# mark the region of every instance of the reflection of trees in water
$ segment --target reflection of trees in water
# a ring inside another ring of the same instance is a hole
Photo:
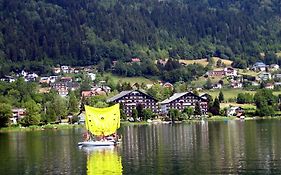
[[[205,174],[235,174],[258,171],[267,173],[274,172],[272,169],[278,170],[277,166],[281,164],[281,152],[277,145],[281,140],[277,133],[281,131],[281,128],[269,121],[266,126],[266,120],[260,123],[257,121],[221,121],[219,122],[201,122],[189,124],[161,125],[132,126],[124,127],[123,138],[123,143],[124,165],[125,169],[132,173],[137,172],[141,174],[188,174],[192,173]]]
[[[88,148],[87,153],[88,153],[87,158],[87,174],[90,175],[95,175],[99,174],[104,175],[121,175],[122,173],[122,164],[121,157],[118,153],[117,148],[111,147],[97,147],[95,148]]]

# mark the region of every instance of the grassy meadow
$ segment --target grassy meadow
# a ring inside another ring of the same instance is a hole
[[[204,66],[205,66],[209,63],[208,62],[206,58],[204,59],[188,60],[184,60],[180,59],[179,62],[182,63],[187,64],[191,64],[195,63],[200,64]],[[214,61],[215,64],[219,59],[223,62],[221,63],[223,63],[227,66],[230,66],[232,63],[232,61],[224,59],[222,59],[218,57],[213,57]]]
[[[199,93],[206,93],[210,94],[213,98],[218,97],[220,91],[222,91],[224,95],[224,98],[226,101],[230,99],[236,98],[239,93],[249,93],[254,95],[257,92],[255,91],[249,91],[241,89],[222,89],[218,90],[205,90]],[[281,94],[281,91],[275,91],[272,93],[276,96],[280,94]]]
[[[109,76],[113,79],[114,83],[118,83],[120,80],[121,84],[123,82],[128,82],[132,85],[136,83],[140,84],[144,83],[147,84],[151,84],[155,81],[154,80],[146,78],[147,77],[125,77],[114,75],[110,73],[107,73],[102,76],[104,77]]]

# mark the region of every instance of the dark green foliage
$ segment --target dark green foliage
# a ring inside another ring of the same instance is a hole
[[[249,93],[240,93],[237,95],[237,99],[236,102],[240,104],[251,103],[253,102],[253,95]]]
[[[242,59],[234,62],[234,67],[243,67],[247,64],[251,64],[261,58],[260,53],[266,51],[265,62],[270,63],[277,61],[280,65],[280,60],[270,54],[280,49],[281,27],[278,22],[281,11],[279,1],[271,1],[267,4],[260,0],[254,3],[250,0],[238,1],[204,1],[193,0],[185,1],[160,1],[156,0],[146,1],[133,0],[127,1],[122,0],[109,2],[100,0],[87,1],[67,0],[40,0],[36,1],[2,0],[0,7],[0,74],[5,74],[9,71],[23,68],[36,70],[41,73],[49,73],[51,65],[58,64],[85,65],[97,64],[100,72],[106,71],[110,68],[112,60],[121,60],[128,61],[130,57],[151,58],[186,58],[184,59],[218,56],[222,58],[233,59],[238,56]],[[138,75],[137,69],[129,69],[128,76]],[[150,71],[157,75],[155,68],[149,67]],[[166,69],[172,70],[169,64]],[[248,62],[241,61],[246,59]]]
[[[12,115],[12,109],[11,105],[3,103],[0,103],[0,128],[3,127],[7,126],[9,121],[9,119]]]
[[[260,89],[262,90],[258,90],[254,96],[254,101],[256,105],[257,111],[256,109],[256,114],[260,116],[272,116],[276,113],[273,112],[277,109],[277,97],[273,95],[272,91],[267,89]]]
[[[168,114],[169,117],[172,121],[173,122],[177,120],[178,120],[178,119],[180,116],[180,111],[176,109],[169,109]]]
[[[224,101],[224,96],[222,91],[220,91],[219,94],[218,98],[220,103]]]
[[[194,114],[197,115],[202,115],[201,108],[199,103],[198,101],[195,105]]]
[[[154,112],[150,109],[143,109],[143,120],[145,121],[149,119],[153,119],[155,116]]]
[[[238,58],[234,60],[232,64],[233,67],[236,68],[244,69],[247,68],[247,63],[245,59],[242,59]]]
[[[144,120],[143,108],[142,104],[137,104],[136,109],[138,114],[138,118],[141,118],[139,119]]]
[[[73,91],[70,91],[68,95],[69,97],[68,110],[69,114],[74,115],[75,113],[76,115],[79,110],[78,105],[78,101]]]
[[[213,101],[213,106],[211,107],[210,112],[214,115],[219,115],[220,113],[220,103],[218,99],[219,98],[215,98],[214,103]]]
[[[34,100],[31,100],[27,101],[24,105],[24,106],[26,109],[27,114],[26,115],[20,122],[23,126],[38,125],[40,123],[41,117],[41,105],[36,103]]]
[[[104,107],[108,107],[108,103],[106,103],[106,99],[107,97],[103,95],[97,95],[95,96],[94,96],[87,98],[86,102],[87,100],[86,104],[93,107],[100,108]]]
[[[204,88],[210,90],[208,89],[212,89],[213,85],[212,87],[212,83],[209,77],[204,85]]]
[[[183,108],[185,109],[181,112],[184,114],[185,114],[190,118],[194,113],[195,112],[193,108],[191,107],[186,107],[188,108]]]
[[[138,111],[135,109],[133,109],[132,112],[132,117],[134,120],[135,122],[137,120],[138,116]]]

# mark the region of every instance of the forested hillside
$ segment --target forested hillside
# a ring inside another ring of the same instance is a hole
[[[97,64],[105,60],[125,60],[135,56],[144,59],[154,59],[170,57],[188,59],[216,56],[233,60],[246,60],[247,65],[261,58],[260,53],[271,53],[281,50],[281,0],[275,0],[168,0],[64,0],[0,0],[0,65],[2,74],[12,69],[21,68],[21,65],[44,72],[52,65],[57,64],[82,65]]]

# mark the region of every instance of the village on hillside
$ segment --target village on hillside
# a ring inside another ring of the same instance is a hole
[[[178,82],[174,84],[157,80],[146,82],[130,82],[122,81],[122,77],[115,84],[106,77],[102,76],[94,66],[80,67],[73,67],[65,65],[52,68],[53,74],[49,76],[42,76],[35,73],[22,70],[16,73],[2,77],[0,80],[11,83],[16,81],[20,77],[24,78],[24,82],[35,82],[39,84],[38,93],[48,93],[52,90],[56,91],[62,98],[68,98],[69,92],[74,91],[79,91],[80,108],[83,100],[99,96],[103,96],[106,100],[106,104],[121,103],[122,112],[127,120],[134,121],[146,120],[152,118],[159,118],[167,120],[172,120],[208,117],[213,115],[232,116],[239,118],[243,118],[249,114],[254,115],[253,111],[255,108],[253,98],[255,91],[259,89],[268,89],[274,91],[280,90],[281,84],[281,70],[277,64],[266,65],[262,62],[257,62],[246,69],[237,69],[225,64],[222,59],[217,59],[214,68],[206,72],[204,75],[189,83],[182,82]],[[13,118],[11,118],[12,123],[16,123],[26,115],[26,110],[23,108],[12,108]],[[128,64],[139,64],[142,60],[138,58],[132,58]],[[229,97],[227,93],[237,91],[236,96]],[[243,100],[248,95],[251,100],[241,101],[240,96]],[[185,113],[185,117],[179,117],[179,112]],[[245,108],[245,104],[251,105],[250,110]],[[117,64],[117,60],[112,63],[112,69]],[[161,60],[161,64],[165,65],[166,61]],[[83,116],[78,119],[83,122]],[[161,97],[156,95],[163,92]],[[185,62],[180,63],[185,66]],[[161,91],[157,92],[158,87]],[[143,112],[147,115],[145,118]]]

